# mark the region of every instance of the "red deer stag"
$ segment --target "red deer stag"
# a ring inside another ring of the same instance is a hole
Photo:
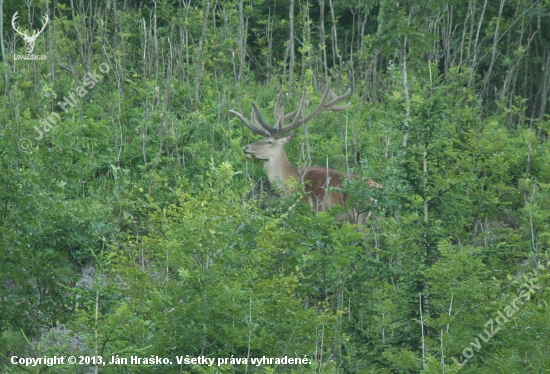
[[[331,207],[337,205],[343,206],[348,196],[340,190],[346,178],[357,178],[357,176],[344,174],[332,169],[321,167],[310,167],[300,174],[297,167],[291,164],[284,150],[284,144],[293,138],[296,132],[286,136],[281,135],[294,131],[325,111],[341,111],[347,109],[351,103],[339,106],[336,104],[350,95],[351,91],[349,88],[342,96],[337,96],[330,87],[331,85],[329,80],[319,106],[308,115],[304,117],[303,112],[306,102],[306,90],[305,86],[298,109],[286,115],[281,105],[283,90],[279,93],[274,111],[275,123],[274,128],[267,124],[255,103],[252,103],[252,112],[250,121],[241,114],[233,110],[229,111],[238,118],[253,132],[263,136],[263,140],[243,146],[243,150],[249,157],[264,160],[264,167],[271,185],[287,194],[291,193],[286,182],[292,179],[304,184],[307,194],[307,200],[314,211],[326,211]],[[364,223],[368,217],[365,212],[359,213],[354,209],[350,209],[347,213],[347,220],[356,223]],[[382,188],[377,182],[368,178],[367,183],[370,187]],[[292,120],[289,125],[283,127],[283,123]],[[330,96],[331,100],[327,102]]]

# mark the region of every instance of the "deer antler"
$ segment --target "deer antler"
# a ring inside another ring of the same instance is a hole
[[[18,17],[18,11],[16,11],[12,18],[12,26],[15,31],[19,34],[24,37],[26,37],[28,36],[24,33],[20,31],[19,31],[15,23]]]
[[[271,134],[269,131],[264,128],[259,124],[258,123],[255,117],[254,111],[252,111],[251,117],[251,121],[247,120],[243,115],[235,111],[231,110],[228,111],[233,114],[237,117],[253,132],[260,135],[265,136],[270,136]]]
[[[49,21],[49,17],[46,13],[44,16],[43,26],[42,27],[38,32],[34,31],[32,35],[30,36],[25,33],[20,31],[17,27],[15,23],[18,17],[18,11],[16,11],[12,18],[12,26],[17,33],[18,33],[25,38],[30,38],[35,37],[42,33]]]
[[[43,25],[39,32],[35,32],[34,31],[33,36],[37,36],[42,33],[49,21],[49,17],[46,13],[43,18],[44,18]]]
[[[262,116],[260,111],[255,103],[252,103],[252,112],[250,121],[245,118],[242,114],[232,110],[230,112],[241,120],[253,132],[260,135],[278,137],[288,132],[295,130],[317,116],[321,113],[327,111],[339,111],[347,109],[351,103],[340,106],[335,105],[340,101],[348,97],[352,89],[348,89],[342,96],[337,96],[331,88],[331,81],[329,79],[321,100],[317,108],[304,118],[303,113],[307,98],[307,92],[305,86],[298,109],[288,114],[284,114],[284,109],[281,104],[284,91],[283,90],[279,93],[274,111],[275,123],[274,127],[269,126]],[[292,119],[292,121],[288,126],[283,126],[284,122]],[[333,99],[327,103],[326,102],[329,96]]]

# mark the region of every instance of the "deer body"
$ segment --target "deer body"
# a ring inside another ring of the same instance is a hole
[[[334,205],[343,205],[345,202],[345,194],[338,192],[328,192],[328,188],[337,188],[342,186],[342,183],[339,172],[334,170],[320,167],[311,167],[306,169],[304,173],[300,175],[297,167],[291,164],[283,147],[290,137],[279,138],[269,137],[258,142],[247,145],[243,147],[243,151],[250,157],[262,160],[264,161],[264,168],[271,184],[276,189],[283,192],[287,195],[291,193],[288,187],[287,182],[292,179],[305,185],[305,189],[308,193],[307,199],[314,211],[325,210]]]
[[[345,175],[335,170],[322,167],[310,167],[300,174],[298,168],[291,164],[284,149],[284,145],[294,137],[295,133],[283,137],[281,135],[296,129],[323,111],[337,111],[346,109],[350,104],[338,107],[334,104],[350,95],[350,89],[343,96],[336,96],[330,88],[330,81],[329,81],[320,105],[310,114],[302,119],[302,113],[305,103],[306,94],[305,89],[298,109],[290,114],[284,114],[281,105],[282,90],[278,97],[275,112],[276,123],[275,127],[269,126],[264,120],[256,105],[252,103],[253,109],[250,121],[241,114],[234,111],[229,111],[236,116],[255,133],[263,135],[263,139],[257,142],[249,144],[243,147],[243,151],[250,157],[264,161],[264,168],[271,184],[275,189],[288,195],[292,192],[289,188],[287,182],[292,179],[304,184],[307,195],[306,199],[314,212],[325,211],[334,206],[344,206],[348,196],[342,191],[338,191],[346,178],[358,178],[352,174]],[[347,213],[347,219],[356,223],[364,222],[370,214],[359,213],[354,209],[350,209]],[[379,184],[369,179],[367,182],[369,186],[381,188]],[[294,119],[290,125],[283,127],[283,122],[290,119]],[[324,104],[330,94],[333,99],[328,103]]]

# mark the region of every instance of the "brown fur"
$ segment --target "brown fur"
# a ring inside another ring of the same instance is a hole
[[[340,173],[335,170],[321,167],[310,167],[305,172],[302,178],[301,178],[305,186],[305,189],[308,193],[308,201],[314,211],[325,211],[336,205],[344,205],[347,199],[347,195],[340,191],[329,191],[330,189],[341,188],[344,182],[341,180]]]
[[[301,177],[301,181],[305,184],[305,189],[308,193],[307,200],[314,211],[325,211],[335,206],[344,206],[348,197],[343,191],[328,191],[332,189],[340,189],[343,185],[342,173],[335,170],[321,167],[309,167]],[[347,219],[353,222],[364,222],[367,218],[364,213],[359,213],[354,209],[350,209],[347,214]],[[382,188],[382,186],[371,179],[365,181],[371,187]],[[358,179],[359,177],[352,174],[347,174],[345,179],[351,178]]]
[[[331,84],[329,79],[320,104],[309,115],[304,115],[303,110],[306,103],[306,95],[307,91],[305,86],[299,108],[291,113],[285,114],[281,104],[283,90],[279,94],[274,112],[276,125],[272,127],[266,122],[257,106],[253,103],[253,113],[250,120],[234,110],[229,111],[238,118],[254,133],[263,136],[262,140],[244,146],[243,151],[250,157],[264,161],[264,169],[273,188],[286,195],[293,193],[286,182],[293,179],[305,185],[305,189],[308,194],[306,198],[314,212],[327,210],[334,206],[344,206],[348,196],[342,191],[338,191],[346,178],[359,178],[354,175],[342,174],[335,170],[321,167],[309,167],[303,174],[299,175],[297,167],[291,164],[284,150],[284,144],[292,139],[296,133],[294,131],[321,113],[327,111],[341,111],[346,109],[352,104],[337,106],[338,102],[347,98],[351,93],[350,88],[342,96],[337,96],[330,88]],[[354,209],[350,209],[347,214],[347,219],[353,222],[364,222],[368,217],[363,213],[359,213]],[[369,179],[366,183],[371,187],[383,188],[381,185]],[[292,121],[288,126],[282,126],[285,121]],[[291,135],[281,136],[289,132]]]

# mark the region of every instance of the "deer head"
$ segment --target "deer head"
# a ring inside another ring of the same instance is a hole
[[[284,150],[284,144],[293,138],[296,130],[323,112],[328,111],[339,111],[347,109],[351,103],[339,106],[338,103],[350,95],[351,91],[349,88],[342,96],[337,96],[331,88],[331,84],[329,80],[318,106],[308,115],[303,114],[307,98],[306,87],[304,90],[298,108],[289,114],[285,113],[282,105],[283,91],[279,93],[274,111],[275,126],[271,126],[266,122],[256,104],[252,102],[252,112],[249,120],[237,111],[229,111],[238,118],[253,132],[263,136],[263,140],[243,146],[243,151],[250,157],[262,160],[271,185],[283,184],[291,178],[308,183],[309,186],[317,186],[321,181],[308,180],[307,172],[303,175],[298,176],[298,169],[290,163]],[[290,121],[289,125],[284,125],[286,121]]]
[[[282,105],[283,90],[279,93],[274,111],[275,126],[271,126],[267,124],[256,104],[252,102],[252,111],[250,120],[234,110],[229,111],[242,121],[252,132],[263,136],[262,140],[244,146],[243,151],[250,157],[263,160],[265,169],[271,184],[288,194],[292,192],[286,188],[285,182],[292,178],[299,182],[303,183],[308,194],[306,198],[314,211],[324,211],[335,205],[344,205],[347,195],[340,190],[346,178],[358,178],[350,174],[343,174],[327,167],[309,167],[299,175],[297,167],[291,164],[284,150],[284,144],[293,138],[297,129],[325,111],[340,111],[346,109],[352,104],[336,105],[342,100],[348,97],[351,92],[350,88],[342,96],[337,96],[330,87],[331,83],[329,80],[318,106],[308,116],[303,114],[307,97],[305,87],[302,95],[298,109],[285,115]],[[370,215],[370,211],[358,212],[354,209],[350,209],[342,219],[347,219],[356,223],[364,223]],[[369,187],[384,188],[379,184],[369,178],[366,182]],[[290,120],[288,126],[283,124]]]
[[[17,33],[21,35],[24,40],[27,44],[27,48],[26,50],[28,54],[32,54],[33,50],[34,50],[35,42],[37,38],[43,31],[48,23],[49,19],[47,14],[44,15],[44,19],[42,28],[38,32],[34,31],[30,36],[25,33],[20,31],[17,27],[15,23],[18,17],[18,11],[12,16],[12,26]]]
[[[273,127],[267,124],[256,104],[252,102],[252,111],[250,121],[237,111],[229,110],[238,118],[253,132],[263,136],[263,140],[244,146],[243,151],[250,157],[263,160],[269,163],[278,163],[281,167],[285,166],[283,161],[286,157],[283,146],[287,142],[293,138],[295,133],[286,136],[282,136],[296,130],[323,112],[328,111],[339,111],[347,109],[351,103],[340,106],[336,104],[350,95],[351,91],[349,88],[342,96],[337,96],[331,88],[331,82],[329,80],[319,105],[309,114],[304,117],[303,113],[306,102],[307,96],[306,88],[304,88],[298,109],[285,115],[282,105],[283,90],[279,93],[275,107],[274,112],[275,125]],[[292,122],[284,127],[284,123],[290,120]],[[280,179],[287,180],[284,177]],[[281,173],[277,173],[282,177]]]

